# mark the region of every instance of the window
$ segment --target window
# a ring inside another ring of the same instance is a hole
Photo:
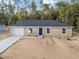
[[[32,28],[29,29],[32,34]]]
[[[66,29],[64,27],[62,32],[65,33],[66,31]]]
[[[47,33],[50,33],[50,28],[47,28]]]

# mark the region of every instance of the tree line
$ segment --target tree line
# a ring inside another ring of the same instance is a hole
[[[67,24],[72,25],[76,28],[79,29],[79,4],[74,2],[75,3],[64,2],[66,1],[61,1],[56,3],[55,6],[53,6],[49,4],[43,4],[43,0],[40,0],[40,3],[39,8],[37,5],[35,1],[36,0],[32,0],[31,4],[30,2],[29,4],[29,0],[23,0],[23,6],[19,5],[22,3],[20,0],[12,0],[13,2],[13,4],[10,0],[9,3],[5,3],[5,0],[1,0],[0,7],[0,23],[3,24],[8,25],[16,23],[17,21],[30,20],[38,20],[36,19],[41,20],[54,20],[66,23]]]

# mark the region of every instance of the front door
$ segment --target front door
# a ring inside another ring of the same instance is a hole
[[[39,28],[39,35],[42,35],[42,28]]]

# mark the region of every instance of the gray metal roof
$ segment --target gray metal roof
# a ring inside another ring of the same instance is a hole
[[[57,21],[51,20],[27,20],[22,22],[18,22],[15,24],[11,26],[68,26],[65,24]]]

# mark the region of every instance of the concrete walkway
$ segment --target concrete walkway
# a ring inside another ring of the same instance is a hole
[[[12,36],[10,37],[9,37],[1,41],[0,42],[0,53],[2,53],[3,52],[15,43],[21,39],[21,37],[17,36]]]

